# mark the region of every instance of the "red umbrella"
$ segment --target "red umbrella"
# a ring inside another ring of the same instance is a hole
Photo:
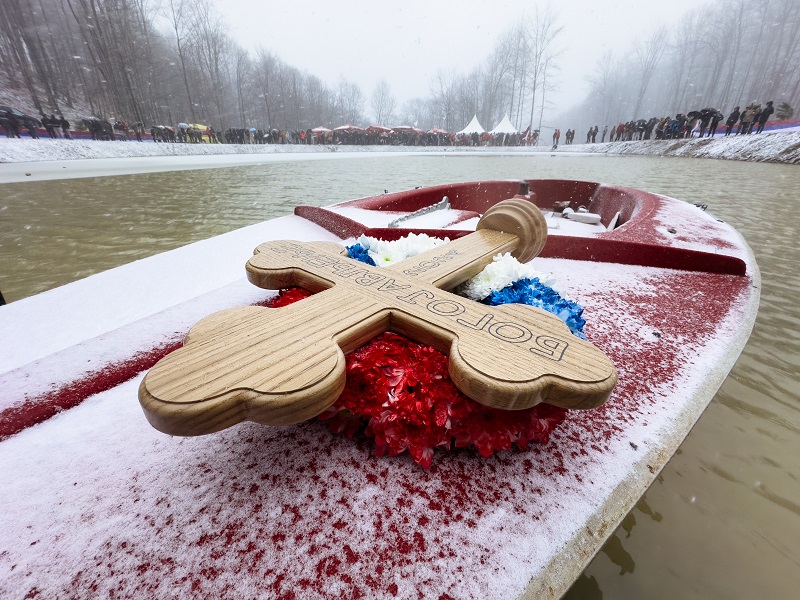
[[[393,130],[390,128],[378,125],[370,125],[366,131],[370,133],[389,133]]]
[[[392,128],[397,132],[403,132],[422,133],[426,133],[422,130],[414,127],[408,126],[399,126]]]
[[[314,133],[316,134],[325,133],[332,133],[332,130],[321,126],[311,130],[313,134]]]
[[[428,131],[428,133],[439,134],[447,134],[449,133],[445,130],[440,128],[433,128]]]
[[[364,131],[363,129],[354,125],[350,124],[346,125],[345,125],[338,127],[335,128],[334,131]]]

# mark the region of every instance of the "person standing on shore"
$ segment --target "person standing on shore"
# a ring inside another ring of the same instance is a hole
[[[70,132],[70,124],[63,115],[61,115],[58,124],[61,129],[62,133],[62,137],[65,139],[72,139]]]
[[[709,132],[707,137],[714,137],[719,123],[723,119],[723,114],[717,110],[711,118]]]
[[[771,115],[774,111],[773,105],[773,101],[768,101],[765,107],[759,114],[757,118],[758,125],[757,130],[757,134],[762,133],[765,125]]]
[[[37,132],[37,128],[39,124],[39,122],[31,117],[25,116],[22,119],[22,123],[28,132],[29,136],[33,139],[38,139],[39,137]]]
[[[12,125],[11,118],[10,120],[11,115],[6,116],[6,113],[0,112],[0,125],[3,129],[7,138],[19,137],[18,133],[15,134]]]
[[[733,111],[729,116],[726,122],[726,129],[725,136],[730,135],[733,127],[739,119],[740,115],[740,110],[738,105],[733,110]]]
[[[752,131],[753,123],[757,115],[760,111],[760,105],[756,105],[754,102],[747,106],[746,110],[742,113],[739,134],[750,134]]]
[[[55,127],[55,123],[45,114],[41,112],[41,118],[40,120],[48,135],[52,139],[57,137],[54,127]]]

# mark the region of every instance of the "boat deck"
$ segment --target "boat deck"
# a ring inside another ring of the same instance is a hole
[[[429,472],[415,465],[409,456],[375,458],[370,439],[336,437],[319,421],[278,429],[246,423],[210,436],[182,439],[161,434],[148,425],[136,399],[142,371],[179,343],[183,335],[201,316],[227,307],[264,302],[271,294],[244,281],[244,264],[257,243],[280,238],[335,240],[338,236],[295,215],[215,238],[106,272],[0,309],[0,329],[7,352],[0,363],[0,423],[5,440],[0,443],[0,525],[5,537],[0,559],[0,595],[166,597],[295,597],[554,598],[561,595],[660,471],[714,395],[746,343],[758,305],[759,273],[749,249],[734,231],[693,207],[669,203],[657,207],[650,236],[664,236],[677,249],[706,253],[723,251],[745,265],[743,274],[547,257],[533,259],[538,269],[555,273],[560,291],[585,306],[586,336],[615,362],[620,380],[608,403],[596,410],[571,412],[546,445],[482,458],[472,450],[437,454]],[[74,390],[75,408],[57,404]],[[619,227],[605,236],[621,235]]]

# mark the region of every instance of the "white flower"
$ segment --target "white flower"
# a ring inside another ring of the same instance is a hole
[[[457,292],[471,299],[480,301],[493,292],[498,291],[521,279],[529,279],[538,278],[541,283],[552,287],[555,282],[553,275],[540,272],[528,264],[523,264],[508,253],[496,255],[491,263],[484,268],[479,274],[467,281],[458,288]]]
[[[521,263],[509,253],[495,255],[491,263],[479,274],[459,286],[456,292],[471,299],[480,301],[493,292],[501,290],[518,280],[538,278],[542,284],[554,287],[555,279],[551,273],[543,273],[529,265]],[[396,241],[384,241],[363,235],[356,241],[366,250],[377,266],[382,267],[389,266],[449,242],[447,238],[443,240],[426,235],[413,233]]]
[[[417,255],[448,242],[447,237],[443,240],[423,234],[416,234],[412,233],[405,237],[394,241],[384,241],[362,235],[357,241],[360,245],[364,247],[377,266],[388,266]]]

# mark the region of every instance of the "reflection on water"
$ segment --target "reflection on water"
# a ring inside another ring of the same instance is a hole
[[[298,204],[322,204],[423,185],[493,178],[570,178],[626,185],[709,205],[710,211],[736,226],[754,250],[762,273],[761,307],[751,339],[717,397],[653,485],[568,593],[569,599],[626,598],[796,598],[800,558],[800,389],[797,374],[800,369],[800,287],[796,205],[800,179],[799,167],[695,159],[593,156],[485,157],[428,156],[285,163],[212,170],[4,185],[0,194],[0,287],[9,302],[117,265],[289,212]]]

